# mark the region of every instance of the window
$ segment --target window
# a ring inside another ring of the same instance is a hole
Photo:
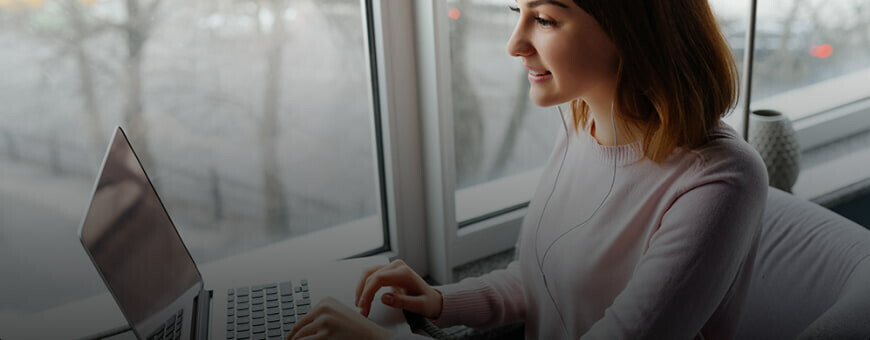
[[[343,234],[326,250],[334,259],[377,249],[387,249],[382,186],[375,140],[375,115],[364,2],[356,0],[230,1],[13,0],[0,2],[0,108],[0,269],[22,275],[3,275],[0,296],[4,308],[39,310],[101,288],[75,238],[112,127],[122,124],[194,258],[201,264],[250,249],[321,231]],[[55,294],[18,299],[14,289],[50,284],[47,274],[66,264],[64,289],[47,289]],[[35,254],[48,248],[54,252]]]

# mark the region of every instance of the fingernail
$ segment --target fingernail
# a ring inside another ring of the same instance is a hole
[[[384,294],[382,299],[384,303],[388,305],[392,305],[394,302],[394,296],[391,294]]]

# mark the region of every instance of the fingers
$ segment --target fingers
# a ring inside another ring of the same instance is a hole
[[[314,323],[315,319],[312,314],[310,314],[297,321],[297,324],[293,328],[288,336],[288,339],[293,340],[298,340],[307,337],[315,335],[321,327]]]
[[[417,283],[414,279],[413,272],[407,267],[402,267],[391,269],[383,269],[369,276],[365,283],[365,286],[359,300],[359,306],[362,310],[362,315],[368,316],[373,298],[377,291],[384,286],[396,286],[408,290],[417,291],[420,287],[416,287]]]
[[[381,296],[381,302],[388,306],[395,308],[401,309],[405,309],[413,311],[418,311],[423,309],[425,305],[425,301],[426,297],[424,295],[412,296],[404,295],[400,295],[392,293],[386,293]]]
[[[397,259],[388,264],[379,266],[372,267],[364,271],[358,284],[356,292],[355,301],[355,306],[360,307],[360,298],[365,286],[368,279],[372,274],[380,270],[387,270],[396,268],[407,265],[401,259]]]
[[[294,340],[312,338],[317,338],[321,335],[324,335],[327,330],[325,324],[329,321],[329,317],[323,315],[329,313],[332,303],[338,303],[332,297],[325,298],[312,309],[308,315],[306,315],[297,321],[296,325],[291,330],[288,339]]]
[[[368,277],[375,272],[389,265],[388,263],[387,265],[383,265],[377,266],[364,270],[359,281],[356,289],[355,300],[355,305],[359,307],[359,299],[365,285],[365,283]]]

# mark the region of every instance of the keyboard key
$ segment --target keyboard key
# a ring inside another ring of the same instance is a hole
[[[257,334],[253,334],[252,340],[265,340],[265,333],[259,333]]]
[[[250,308],[251,307],[247,304],[241,304],[237,306],[236,309],[240,311],[242,310],[246,310]]]
[[[310,298],[310,294],[307,292],[303,292],[302,295],[303,298]]]
[[[251,297],[254,298],[259,298],[263,297],[263,292],[262,290],[260,291],[254,291],[251,293]]]
[[[303,286],[302,288],[302,292],[307,292],[309,291],[309,287],[307,286]]]
[[[230,331],[226,333],[227,337],[228,340],[236,338],[235,337],[235,333],[232,331]]]
[[[251,320],[247,317],[239,317],[237,323],[240,324],[248,324],[250,321]]]
[[[302,305],[304,306],[299,306],[297,313],[299,315],[306,315],[308,312],[310,308],[310,306],[308,305]]]
[[[294,316],[296,313],[294,309],[285,309],[284,311],[283,309],[281,315],[286,318],[286,317],[290,316]]]
[[[295,308],[293,303],[289,303],[281,306],[281,309],[284,310],[291,310]]]
[[[246,324],[239,324],[236,330],[238,332],[247,332],[249,329],[250,331],[250,325]]]
[[[259,305],[263,304],[265,300],[261,298],[256,298],[252,300],[251,299],[251,304],[258,305]]]
[[[296,286],[294,290],[297,293],[301,293],[302,291],[302,287],[300,286]]]
[[[265,324],[265,319],[261,319],[263,318],[259,319],[252,319],[251,325],[254,326],[261,326]]]
[[[235,329],[235,325],[233,323],[229,323],[227,326],[227,331],[234,331]]]
[[[276,308],[268,308],[266,314],[269,315],[276,315],[280,313],[280,309]]]
[[[295,325],[295,323],[284,323],[282,329],[285,331],[291,331]]]
[[[267,316],[266,320],[270,323],[275,323],[279,322],[281,318],[280,317],[279,315],[267,315]]]
[[[252,333],[264,333],[265,331],[265,327],[261,325],[256,326],[252,327]]]
[[[268,301],[266,304],[267,307],[270,308],[277,308],[279,305],[278,301]]]
[[[294,316],[286,316],[282,318],[282,323],[287,324],[294,324],[296,321],[296,317]]]
[[[244,332],[245,333],[241,333],[237,334],[237,339],[243,340],[245,339],[249,339],[250,337],[250,333]]]
[[[302,282],[300,282],[302,286],[306,286],[308,285],[308,281],[304,279],[302,280],[300,281]]]
[[[284,281],[279,284],[279,287],[282,292],[291,290],[292,288],[292,283],[289,281]]]
[[[277,294],[277,291],[278,293],[277,287],[270,287],[265,289],[267,295],[268,294]]]
[[[269,330],[268,335],[271,337],[276,337],[281,335],[281,331],[276,329],[277,330]]]
[[[240,296],[237,301],[238,304],[244,304],[249,302],[249,297],[247,296]]]
[[[233,309],[228,309],[227,312],[227,316],[229,317],[234,315],[235,314],[235,310]]]
[[[267,295],[265,300],[268,301],[274,301],[278,300],[278,295],[276,294],[269,294],[271,295]]]
[[[233,317],[228,317],[227,320],[228,323],[235,323],[235,318]]]
[[[296,303],[297,306],[304,305],[310,305],[310,299],[306,298],[302,298],[304,299],[297,300]]]
[[[236,296],[241,297],[250,295],[249,294],[249,289],[246,287],[242,287],[244,288],[238,288],[236,291]]]
[[[250,311],[248,310],[239,310],[237,314],[237,317],[245,317],[249,316]]]
[[[254,285],[256,286],[252,286],[251,289],[252,292],[259,292],[263,290],[263,286],[261,285]]]
[[[260,304],[261,305],[254,305],[251,309],[252,312],[262,312],[264,309],[264,305]]]
[[[294,300],[292,295],[288,295],[290,296],[283,296],[280,301],[283,303],[292,303],[293,301]]]
[[[281,324],[277,322],[273,322],[275,323],[269,323],[267,327],[267,328],[271,330],[274,329],[279,329],[281,328]]]

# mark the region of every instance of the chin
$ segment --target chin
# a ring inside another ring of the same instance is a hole
[[[562,100],[562,98],[558,98],[555,96],[544,93],[541,93],[532,89],[529,94],[530,100],[538,106],[543,107],[548,107],[558,105],[568,101],[570,100]]]

